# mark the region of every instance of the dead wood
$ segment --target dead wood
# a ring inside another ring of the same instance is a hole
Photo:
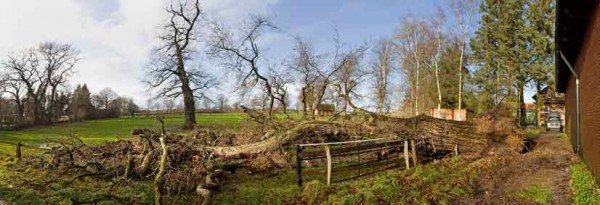
[[[292,159],[283,148],[296,143],[313,143],[346,141],[370,138],[395,137],[415,140],[419,147],[430,147],[434,150],[453,150],[457,145],[462,154],[480,154],[492,143],[487,132],[481,132],[475,122],[461,122],[438,119],[422,115],[411,118],[393,118],[359,109],[351,114],[343,116],[344,121],[290,121],[282,122],[274,120],[259,112],[249,109],[244,110],[258,123],[262,125],[260,133],[243,130],[239,133],[230,132],[206,128],[198,129],[190,138],[166,133],[164,143],[169,145],[168,152],[162,152],[164,146],[159,141],[163,134],[147,129],[136,129],[131,132],[139,138],[106,143],[98,146],[87,146],[76,140],[62,143],[60,148],[55,148],[52,154],[52,167],[57,170],[58,176],[74,176],[73,180],[91,177],[102,180],[121,178],[155,180],[156,184],[155,190],[166,196],[182,193],[195,192],[209,204],[213,193],[221,187],[219,178],[223,171],[217,171],[221,168],[229,170],[244,168],[253,173],[278,168],[291,167]],[[234,144],[231,139],[252,132],[259,141],[246,144]]]
[[[164,175],[165,171],[165,167],[167,162],[168,150],[163,137],[160,137],[160,142],[162,150],[161,158],[159,164],[159,170],[157,174],[156,175],[154,182],[154,200],[155,204],[160,205],[164,204],[163,201],[163,192],[165,181]]]

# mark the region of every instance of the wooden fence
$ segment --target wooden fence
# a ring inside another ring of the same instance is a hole
[[[28,148],[40,150],[52,150],[52,148],[50,147],[35,146],[21,143],[22,142],[18,142],[16,143],[12,142],[0,141],[0,143],[7,144],[15,146],[15,155],[19,160],[20,158],[21,160],[23,151],[22,153],[23,148]]]
[[[393,168],[403,167],[409,169],[411,158],[413,166],[419,163],[417,156],[417,151],[418,147],[415,139],[395,138],[379,138],[377,139],[362,140],[341,142],[302,144],[296,144],[296,160],[297,182],[299,186],[302,186],[303,180],[303,162],[309,161],[315,161],[324,162],[325,166],[325,180],[328,186],[333,182],[343,181],[353,179],[372,174]],[[332,180],[332,173],[348,173],[352,170],[359,173],[352,176],[336,180]],[[336,169],[333,168],[334,158],[342,165]],[[454,152],[457,154],[458,150],[455,146]]]

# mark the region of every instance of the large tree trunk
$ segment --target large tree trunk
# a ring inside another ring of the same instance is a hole
[[[301,91],[302,99],[301,98],[302,108],[302,112],[303,118],[306,118],[308,116],[307,113],[307,104],[306,100],[307,98],[306,93],[307,95],[306,88],[307,90],[306,86],[304,86]]]
[[[184,100],[184,109],[185,121],[183,127],[185,129],[192,129],[196,126],[195,109],[195,102],[192,89],[190,87],[189,83],[189,79],[186,72],[184,67],[183,56],[182,52],[178,43],[175,44],[176,48],[178,64],[177,66],[178,76],[182,84],[181,87]]]
[[[195,126],[197,122],[196,123],[195,110],[195,103],[192,91],[189,87],[189,85],[187,86],[182,86],[183,95],[184,101],[184,110],[185,120],[183,128],[186,129],[193,129]]]
[[[541,111],[543,104],[544,98],[545,97],[541,95],[541,87],[540,82],[536,82],[536,92],[537,96],[536,103],[536,125],[537,127],[541,127],[540,119],[541,117]]]
[[[463,78],[462,74],[463,62],[465,46],[464,43],[464,36],[463,39],[463,43],[462,43],[460,56],[459,63],[459,67],[458,71],[459,77],[458,88],[459,86],[458,93],[458,111],[460,112],[462,108],[462,90],[463,84],[462,82]],[[466,120],[464,119],[460,119],[459,117],[459,120]],[[461,116],[460,114],[459,116]]]
[[[521,127],[526,125],[526,108],[524,100],[524,84],[525,84],[521,79],[518,83],[519,89],[519,106],[520,104],[519,111],[520,113],[519,123]]]
[[[56,98],[56,86],[52,86],[51,88],[50,103],[49,115],[47,120],[49,121],[47,123],[49,124],[53,122],[57,121],[58,117],[57,115]]]

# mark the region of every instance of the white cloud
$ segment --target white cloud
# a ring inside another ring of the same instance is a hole
[[[82,59],[76,68],[77,72],[71,79],[70,84],[87,83],[93,93],[106,87],[110,87],[120,94],[126,96],[133,97],[138,103],[143,104],[148,97],[144,85],[140,81],[143,77],[144,72],[143,68],[146,64],[149,52],[155,44],[157,34],[164,19],[165,15],[164,9],[168,2],[164,0],[112,0],[108,1],[100,0],[91,1],[83,0],[54,0],[50,1],[30,0],[2,0],[0,4],[0,55],[0,60],[4,60],[4,56],[12,51],[17,51],[32,47],[43,41],[55,41],[67,43],[71,43],[80,50]],[[241,2],[234,0],[209,0],[202,3],[205,11],[211,17],[215,17],[234,24],[240,23],[242,19],[250,13],[260,12],[266,13],[270,4],[276,3],[276,0],[254,0]]]

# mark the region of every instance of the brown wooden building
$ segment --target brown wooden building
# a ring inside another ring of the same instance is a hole
[[[557,0],[556,33],[555,39],[556,47],[556,87],[558,92],[565,93],[566,117],[566,130],[572,141],[574,151],[578,153],[598,179],[600,175],[600,5],[598,0]]]
[[[473,118],[473,111],[465,109],[457,110],[459,109],[443,109],[432,108],[430,111],[429,116],[442,119],[460,121],[464,121],[469,120]]]
[[[565,97],[563,93],[559,93],[552,87],[548,86],[544,88],[540,91],[541,92],[531,97],[536,101],[541,100],[542,106],[539,113],[537,113],[537,126],[544,126],[549,113],[552,112],[559,112],[563,127],[565,124],[565,101],[564,97]],[[531,109],[535,109],[535,107]]]
[[[333,116],[335,113],[335,105],[331,104],[318,104],[316,107],[315,111],[314,111],[316,116]]]

